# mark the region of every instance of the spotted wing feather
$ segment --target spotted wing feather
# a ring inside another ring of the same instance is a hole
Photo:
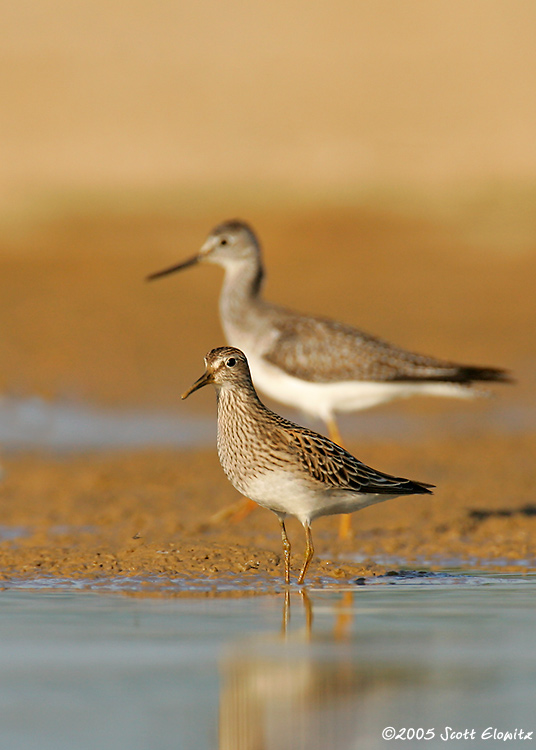
[[[375,470],[361,462],[344,449],[321,435],[310,430],[292,425],[292,430],[285,429],[283,433],[291,451],[299,460],[303,468],[315,479],[326,487],[341,490],[355,491],[364,493],[397,495],[410,494],[431,494],[429,487],[435,486],[391,475]]]

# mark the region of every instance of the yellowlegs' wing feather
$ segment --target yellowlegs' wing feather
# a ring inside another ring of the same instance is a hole
[[[469,384],[473,381],[508,381],[509,377],[504,370],[486,367],[465,366],[406,351],[349,326],[327,319],[305,316],[285,310],[279,310],[280,314],[274,325],[278,332],[270,348],[264,355],[265,360],[295,377],[312,382],[327,382],[359,380],[387,382],[391,381],[442,381]]]

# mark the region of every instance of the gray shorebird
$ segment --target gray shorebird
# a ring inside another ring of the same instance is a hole
[[[305,558],[297,581],[302,584],[314,553],[311,524],[317,517],[342,513],[347,514],[376,503],[403,495],[431,494],[430,485],[392,476],[372,469],[355,458],[342,447],[316,432],[298,425],[272,412],[260,401],[252,382],[247,359],[243,352],[233,347],[222,347],[210,351],[205,358],[206,372],[182,395],[183,399],[206,384],[214,384],[217,397],[218,427],[217,445],[220,462],[227,477],[236,489],[258,504],[274,512],[280,521],[285,564],[285,582],[290,583],[290,561],[291,547],[285,530],[285,517],[292,514],[303,524],[306,536]]]
[[[264,272],[260,245],[254,231],[245,222],[234,220],[219,224],[210,234],[197,254],[185,261],[150,275],[148,279],[153,280],[201,263],[218,264],[224,268],[225,276],[220,298],[220,318],[228,343],[246,352],[255,386],[265,394],[325,422],[331,439],[342,446],[342,442],[335,418],[336,412],[349,412],[368,408],[391,400],[418,395],[469,397],[484,393],[474,385],[479,382],[509,382],[509,375],[502,369],[459,364],[409,352],[350,326],[325,318],[297,313],[264,300],[261,295]],[[350,529],[343,519],[340,536],[345,536]]]

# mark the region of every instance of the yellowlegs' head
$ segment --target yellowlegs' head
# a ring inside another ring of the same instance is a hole
[[[239,265],[245,262],[249,264],[260,264],[260,246],[256,236],[251,228],[244,222],[237,220],[231,220],[223,223],[214,228],[196,255],[178,264],[152,274],[146,278],[151,280],[165,276],[202,262],[215,263],[227,268]]]
[[[188,389],[182,394],[181,398],[185,399],[192,393],[208,384],[214,384],[217,390],[221,388],[251,388],[251,378],[247,358],[241,350],[233,347],[220,347],[210,351],[205,357],[205,373]]]

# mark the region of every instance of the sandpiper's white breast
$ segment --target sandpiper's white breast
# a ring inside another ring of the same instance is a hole
[[[260,505],[277,513],[282,513],[295,516],[302,523],[309,523],[320,516],[351,512],[398,496],[399,495],[370,494],[317,487],[305,478],[300,477],[300,471],[293,472],[291,466],[287,469],[272,469],[252,478],[242,490],[251,499]]]

